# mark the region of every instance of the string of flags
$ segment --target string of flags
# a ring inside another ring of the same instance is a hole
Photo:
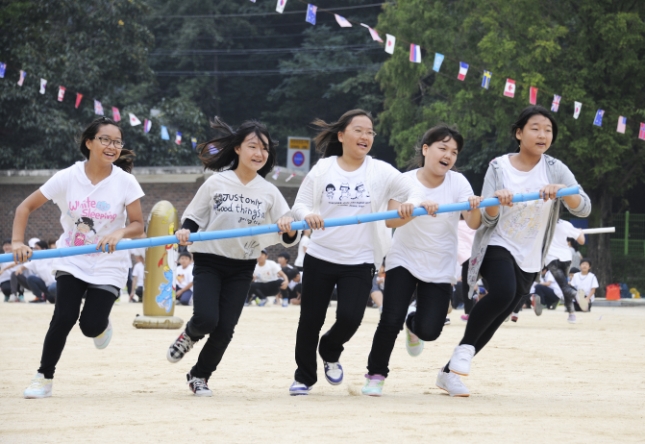
[[[312,24],[316,25],[316,16],[319,11],[334,15],[335,20],[340,27],[345,28],[353,27],[353,22],[333,12],[318,8],[317,6],[302,0],[293,0],[307,5],[305,21]],[[421,46],[410,42],[409,51],[409,62],[418,64],[422,62]],[[510,98],[515,98],[516,88],[516,80],[507,77],[503,95]],[[384,51],[392,56],[396,43],[396,36],[389,34],[385,34],[386,38],[384,45]],[[435,52],[432,70],[440,73],[445,57],[442,53]],[[465,81],[469,68],[469,64],[460,60],[457,80]],[[367,29],[373,41],[384,43],[377,30],[364,23],[357,23]],[[487,70],[483,70],[481,85],[484,89],[489,90],[492,72]],[[536,106],[539,89],[534,86],[529,86],[529,103]],[[592,125],[602,127],[605,111],[598,108]],[[551,104],[551,111],[557,113],[559,110],[562,98],[560,95],[554,94]],[[618,121],[617,132],[624,134],[626,130],[627,117],[619,116]],[[277,0],[276,12],[283,14],[288,0]],[[574,120],[579,118],[582,106],[581,102],[574,101]],[[640,123],[638,138],[645,141],[645,122]]]
[[[99,100],[93,99],[93,106],[95,115],[100,116],[105,116],[105,112],[103,104]],[[64,85],[59,85],[56,100],[59,102],[64,102],[66,97],[67,89]],[[112,106],[107,109],[111,109],[112,118],[116,123],[122,120],[120,111],[118,107]],[[17,84],[18,87],[24,87],[27,76],[27,72],[23,70],[19,70],[19,74]],[[47,79],[40,78],[39,83],[39,93],[45,96],[47,89],[48,83]],[[138,117],[132,113],[128,113],[130,126],[134,127],[142,124]],[[150,133],[152,126],[152,121],[145,118],[143,126],[144,135]],[[164,140],[170,140],[167,126],[161,126],[160,133],[160,137]],[[7,70],[7,64],[0,61],[0,79],[6,78]],[[76,92],[74,108],[78,109],[84,97],[82,93]],[[182,131],[177,131],[175,137],[175,142],[178,146],[182,144]],[[193,149],[197,148],[197,139],[192,136],[190,140]]]

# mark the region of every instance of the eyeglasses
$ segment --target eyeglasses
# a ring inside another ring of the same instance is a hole
[[[378,134],[372,130],[368,130],[364,131],[363,130],[358,128],[355,128],[351,130],[357,137],[364,135],[370,138],[373,138]]]
[[[113,140],[108,137],[104,136],[99,136],[101,137],[94,138],[99,140],[102,146],[110,146],[110,144],[113,144],[115,148],[120,149],[124,148],[124,144],[125,143],[120,140]]]

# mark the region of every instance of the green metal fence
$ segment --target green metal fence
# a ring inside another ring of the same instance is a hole
[[[622,256],[645,257],[645,214],[630,214],[630,212],[620,213],[613,216],[614,223],[613,224],[616,228],[616,232],[611,235],[611,248],[612,256]]]

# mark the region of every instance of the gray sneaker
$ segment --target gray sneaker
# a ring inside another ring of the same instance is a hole
[[[188,384],[191,390],[196,396],[203,397],[211,397],[213,394],[211,390],[209,389],[207,384],[208,380],[204,378],[193,377],[189,372],[186,376],[187,378]]]

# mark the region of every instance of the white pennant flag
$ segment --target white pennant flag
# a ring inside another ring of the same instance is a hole
[[[284,10],[287,2],[287,0],[277,0],[277,2],[276,11],[279,13],[283,13]]]
[[[47,83],[47,80],[41,78],[40,81],[40,91],[39,89],[40,94],[45,94],[46,87]]]
[[[391,34],[386,34],[385,52],[391,54],[393,54],[396,40],[395,36],[389,35]]]
[[[574,118],[578,120],[581,110],[582,103],[578,102],[574,102]]]
[[[131,126],[136,126],[141,124],[141,122],[134,114],[130,113],[128,113],[129,115],[129,119]]]
[[[382,43],[383,41],[380,37],[376,30],[372,29],[372,28],[365,24],[361,23],[361,27],[362,26],[368,29],[373,40]]]
[[[58,99],[59,102],[62,102],[64,99],[64,97],[66,89],[64,86],[59,86]]]
[[[352,25],[348,20],[341,16],[337,14],[333,14],[335,15],[335,18],[340,27],[352,27]]]

